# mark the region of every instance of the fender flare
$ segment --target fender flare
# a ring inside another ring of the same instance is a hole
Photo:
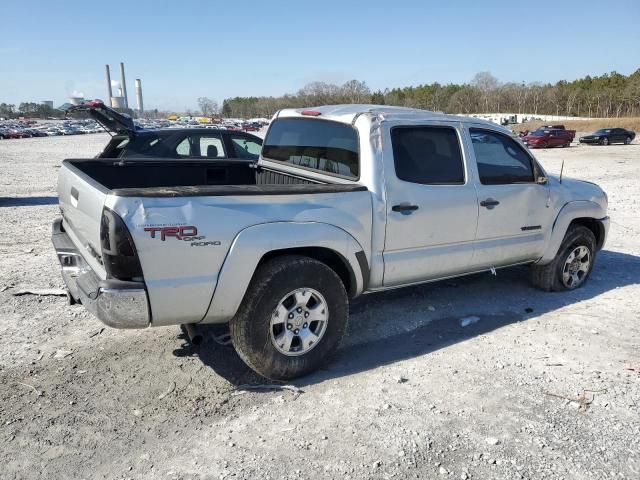
[[[363,248],[349,233],[333,225],[317,222],[273,222],[251,226],[239,232],[233,241],[219,273],[216,286],[208,310],[201,323],[223,323],[228,321],[234,316],[240,305],[258,265],[265,255],[273,251],[305,247],[316,247],[329,249],[337,253],[348,263],[356,283],[355,296],[361,294],[368,279],[361,263]]]
[[[563,206],[555,219],[547,246],[543,255],[536,263],[541,265],[550,263],[556,256],[571,222],[578,218],[592,218],[598,220],[603,219],[606,215],[606,211],[597,203],[587,200],[570,201]]]

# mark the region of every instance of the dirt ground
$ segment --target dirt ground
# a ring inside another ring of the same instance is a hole
[[[51,221],[57,216],[56,176],[62,158],[94,156],[106,142],[106,135],[0,140],[0,479],[130,478],[135,479],[403,479],[414,478],[497,479],[640,479],[640,145],[539,150],[536,155],[550,172],[557,173],[564,158],[564,174],[600,183],[609,195],[612,227],[605,249],[598,256],[591,280],[575,292],[551,294],[535,290],[528,284],[528,269],[522,267],[363,297],[352,305],[349,333],[337,357],[323,371],[292,383],[301,390],[244,392],[242,385],[264,382],[245,367],[231,348],[217,344],[211,337],[219,332],[207,328],[207,340],[199,348],[189,345],[177,327],[128,332],[105,328],[80,306],[69,306],[63,296],[13,295],[22,289],[63,288],[50,238]],[[463,328],[459,319],[474,314],[480,321]]]

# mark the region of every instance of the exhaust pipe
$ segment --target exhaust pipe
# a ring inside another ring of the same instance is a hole
[[[195,345],[199,345],[203,342],[204,338],[202,334],[198,329],[196,324],[190,323],[192,324],[183,324],[182,326],[191,344]]]

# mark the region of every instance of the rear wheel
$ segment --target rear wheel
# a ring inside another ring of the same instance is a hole
[[[533,265],[531,278],[534,285],[539,288],[546,291],[556,291],[571,290],[579,287],[585,283],[589,276],[593,267],[596,253],[596,240],[593,232],[584,226],[574,225],[568,230],[556,256],[553,261],[545,265]]]
[[[600,140],[600,144],[606,146],[610,144],[609,138],[608,137],[604,137]]]
[[[631,137],[629,136],[628,135],[625,139],[624,143],[625,145],[629,145],[631,142]]]
[[[339,276],[325,264],[307,257],[290,255],[269,260],[257,270],[237,313],[230,323],[230,332],[234,347],[244,362],[257,373],[272,379],[290,379],[310,373],[320,367],[335,351],[346,330],[348,319],[348,300],[345,288]]]

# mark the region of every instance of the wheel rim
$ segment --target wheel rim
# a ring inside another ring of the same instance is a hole
[[[578,246],[571,252],[565,261],[562,274],[562,279],[564,286],[570,289],[576,288],[584,282],[591,266],[591,257],[590,250],[584,246]]]
[[[329,316],[329,309],[326,301],[320,292],[310,288],[300,288],[290,292],[282,298],[273,311],[270,322],[270,337],[273,345],[281,353],[288,356],[299,356],[307,353],[317,346],[326,332]]]
[[[609,143],[608,137],[607,139],[606,136],[603,140],[603,145],[608,145]]]
[[[627,137],[625,140],[625,144],[627,144],[627,145],[631,143],[630,137]]]

